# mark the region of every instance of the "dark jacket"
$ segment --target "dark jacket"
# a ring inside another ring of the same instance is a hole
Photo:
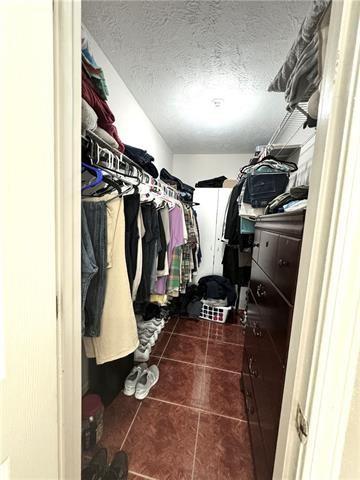
[[[210,298],[213,299],[227,299],[229,305],[234,305],[236,300],[236,294],[234,285],[230,281],[230,280],[224,277],[216,275],[210,275],[201,278],[198,283],[199,292],[201,292],[204,299]]]

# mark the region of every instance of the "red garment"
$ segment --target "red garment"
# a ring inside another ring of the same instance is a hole
[[[98,117],[98,126],[102,128],[110,134],[116,141],[119,145],[119,151],[124,153],[125,147],[118,135],[117,129],[114,124],[115,118],[106,101],[100,98],[92,84],[91,80],[88,77],[84,71],[82,71],[82,96],[87,103],[93,108],[96,113]]]

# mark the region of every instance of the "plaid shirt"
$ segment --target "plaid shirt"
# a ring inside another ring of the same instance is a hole
[[[167,282],[167,295],[174,297],[178,297],[179,295],[181,280],[181,274],[182,252],[182,246],[178,246],[173,249],[172,260],[170,270]]]

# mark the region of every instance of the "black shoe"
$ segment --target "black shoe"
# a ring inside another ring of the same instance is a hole
[[[107,461],[107,451],[105,448],[101,448],[96,452],[87,466],[82,470],[81,475],[81,480],[98,480],[103,479],[104,474],[107,467],[108,466]]]
[[[103,479],[104,480],[128,480],[128,459],[127,454],[123,451],[121,451],[116,453]]]

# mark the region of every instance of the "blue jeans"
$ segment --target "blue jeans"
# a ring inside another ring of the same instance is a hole
[[[82,204],[82,302],[84,314],[83,331],[85,336],[95,337],[100,335],[101,319],[105,300],[106,282],[107,256],[107,214],[106,203],[101,201],[93,202],[85,200]]]

